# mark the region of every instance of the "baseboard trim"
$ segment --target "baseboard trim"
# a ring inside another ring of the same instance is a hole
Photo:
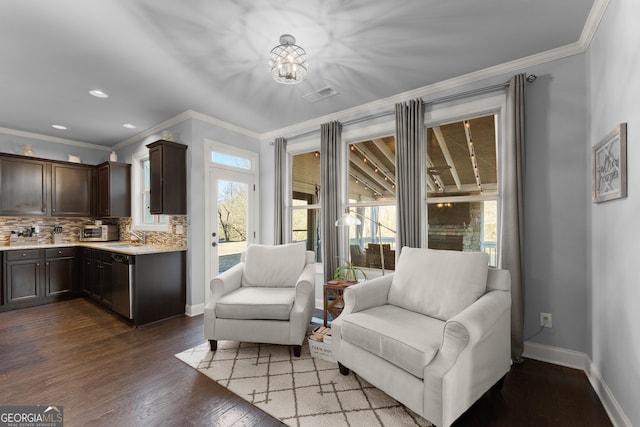
[[[192,317],[203,314],[205,306],[204,302],[199,304],[193,305],[188,305],[188,303],[185,307],[185,314],[190,317]]]
[[[587,372],[587,362],[588,356],[584,353],[530,342],[526,341],[524,344],[523,356],[529,358],[558,365],[581,370]]]
[[[632,425],[612,393],[608,386],[602,378],[595,366],[587,354],[580,352],[529,342],[524,343],[523,357],[528,358],[584,371],[594,390],[598,396],[613,425],[617,427],[632,427]]]
[[[608,386],[603,380],[595,366],[586,355],[585,356],[589,361],[588,368],[585,372],[592,386],[599,397],[613,425],[617,427],[632,427],[631,423],[615,398]]]

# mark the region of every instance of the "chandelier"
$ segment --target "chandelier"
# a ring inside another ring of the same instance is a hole
[[[284,34],[280,38],[280,44],[272,49],[270,53],[270,59],[269,64],[271,68],[271,75],[277,82],[285,84],[293,84],[301,82],[306,77],[308,66],[306,50],[295,44],[295,39],[292,35]]]

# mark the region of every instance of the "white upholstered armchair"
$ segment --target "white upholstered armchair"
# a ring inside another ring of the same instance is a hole
[[[510,275],[508,271],[488,268],[488,255],[481,253],[409,248],[405,246],[401,253],[395,273],[348,287],[344,294],[345,306],[340,316],[332,323],[333,355],[338,360],[341,374],[348,375],[351,369],[372,384],[438,426],[449,426],[483,394],[495,384],[501,385],[505,375],[510,369]]]
[[[275,246],[257,245],[250,245],[241,257],[241,262],[213,279],[210,284],[211,297],[205,308],[204,321],[204,334],[210,345],[211,351],[217,351],[217,340],[228,340],[289,345],[293,346],[294,355],[298,357],[309,326],[315,302],[315,282],[314,253],[305,249],[304,242],[292,244]]]

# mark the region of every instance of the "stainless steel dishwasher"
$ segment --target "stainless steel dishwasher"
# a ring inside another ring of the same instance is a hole
[[[135,262],[135,256],[117,253],[111,253],[112,265],[112,310],[129,319],[133,319],[133,270]]]

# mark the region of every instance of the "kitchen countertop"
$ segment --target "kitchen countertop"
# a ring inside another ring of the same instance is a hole
[[[110,242],[78,242],[69,243],[61,243],[57,244],[51,243],[47,243],[27,245],[12,245],[14,246],[4,245],[0,246],[0,251],[28,249],[52,248],[67,247],[81,247],[104,250],[108,251],[121,253],[129,255],[141,255],[168,252],[187,251],[186,247],[161,246],[151,245],[144,245],[127,242],[114,241]]]

